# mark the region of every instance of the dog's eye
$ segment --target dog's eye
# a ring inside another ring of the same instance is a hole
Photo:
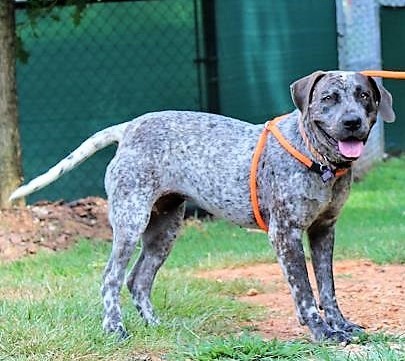
[[[367,100],[371,97],[370,96],[367,92],[362,92],[360,95],[360,96],[363,100]]]
[[[331,92],[333,93],[326,94],[321,97],[321,102],[328,104],[331,106],[340,102],[340,97],[339,93],[335,92]]]

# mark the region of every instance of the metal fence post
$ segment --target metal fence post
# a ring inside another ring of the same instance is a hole
[[[203,61],[205,65],[206,83],[207,91],[207,110],[214,113],[220,113],[220,108],[218,70],[217,43],[216,22],[216,0],[202,0],[202,16],[204,36],[204,52],[205,52]]]
[[[380,17],[379,16],[379,4],[377,1],[363,0],[336,0],[336,8],[338,39],[338,52],[339,68],[343,70],[350,70],[381,69],[381,64]],[[364,155],[357,161],[354,169],[355,173],[355,177],[361,177],[372,165],[376,161],[381,160],[384,154],[384,139],[383,124],[380,119],[374,128],[368,141]]]

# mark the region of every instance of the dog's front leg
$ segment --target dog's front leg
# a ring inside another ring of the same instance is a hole
[[[294,227],[290,224],[286,227],[289,222],[285,219],[279,222],[270,222],[270,238],[272,239],[279,263],[290,288],[295,304],[298,317],[301,323],[307,325],[316,341],[324,341],[328,340],[340,342],[346,342],[350,341],[348,334],[342,331],[335,330],[326,323],[322,318],[319,313],[308,277],[308,275],[302,243],[302,231]]]
[[[324,311],[326,321],[333,329],[350,333],[363,331],[361,327],[353,323],[346,320],[343,316],[340,310],[336,299],[333,272],[333,256],[335,225],[335,219],[319,221],[313,224],[308,230],[308,234],[311,251],[311,257],[317,283],[320,299],[320,306]]]

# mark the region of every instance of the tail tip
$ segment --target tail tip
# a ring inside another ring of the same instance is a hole
[[[25,195],[22,191],[21,187],[18,188],[12,192],[8,199],[10,202],[23,197]]]

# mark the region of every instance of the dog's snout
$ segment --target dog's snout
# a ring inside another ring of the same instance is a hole
[[[343,125],[347,130],[354,131],[358,130],[361,126],[362,121],[360,117],[347,117],[342,120],[343,121]]]

